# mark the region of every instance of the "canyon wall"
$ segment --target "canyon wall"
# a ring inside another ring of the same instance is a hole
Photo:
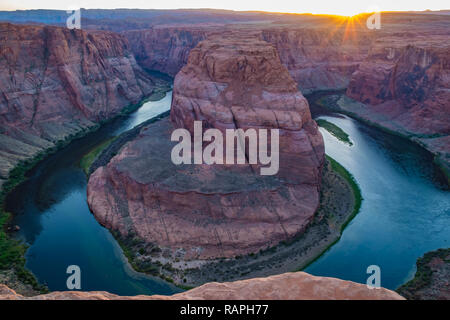
[[[302,92],[309,92],[315,90],[342,89],[347,87],[353,72],[357,69],[360,62],[364,60],[367,55],[371,43],[376,35],[360,28],[350,35],[346,35],[346,28],[338,28],[332,32],[326,28],[302,28],[291,26],[284,27],[250,26],[224,26],[220,27],[216,26],[186,26],[182,27],[166,26],[155,27],[148,30],[137,30],[122,32],[129,41],[133,52],[139,64],[146,68],[160,71],[173,76],[186,64],[189,51],[206,37],[228,32],[242,32],[253,34],[261,39],[273,44],[277,49],[282,63],[286,66]],[[359,37],[355,37],[356,31]]]
[[[376,35],[363,29],[351,30],[348,35],[346,29],[336,27],[333,31],[323,28],[304,28],[287,27],[283,28],[270,28],[262,31],[262,39],[274,44],[278,51],[282,62],[288,69],[291,75],[297,82],[301,91],[305,93],[317,90],[326,90],[343,89],[347,87],[352,74],[367,55],[370,45]]]
[[[321,171],[324,160],[324,144],[316,124],[311,118],[308,103],[298,90],[295,82],[281,63],[275,47],[257,37],[233,32],[200,42],[190,53],[188,62],[175,77],[170,122],[166,119],[143,128],[137,138],[126,144],[107,166],[99,168],[91,175],[88,186],[88,203],[95,216],[103,225],[118,232],[123,238],[136,236],[149,244],[157,244],[162,250],[165,261],[170,257],[175,261],[229,257],[257,252],[289,239],[303,231],[310,222],[318,206]],[[280,129],[279,172],[272,176],[262,176],[258,165],[208,165],[172,164],[171,151],[175,143],[170,141],[171,132],[176,128],[185,128],[192,131],[194,120],[202,120],[204,128],[229,129]]]
[[[125,107],[136,103],[153,92],[154,81],[137,65],[125,39],[117,34],[105,32],[87,32],[56,27],[15,25],[0,22],[0,184],[8,177],[10,170],[20,162],[31,158],[46,149],[53,147],[58,141],[67,139],[119,113]]]
[[[383,13],[383,27],[379,30],[368,30],[365,25],[365,17],[347,20],[331,17],[313,22],[309,21],[302,21],[302,27],[290,22],[281,26],[255,23],[246,25],[200,26],[188,25],[181,27],[160,26],[151,30],[138,30],[125,32],[125,36],[129,39],[138,61],[146,67],[153,68],[172,75],[176,74],[187,61],[188,52],[200,41],[211,36],[232,30],[245,32],[253,34],[275,46],[282,61],[302,92],[307,93],[317,90],[347,89],[346,94],[354,101],[346,100],[341,102],[351,107],[345,109],[360,117],[413,139],[438,156],[437,161],[450,172],[450,137],[449,72],[448,19],[439,15],[432,16],[402,13]]]
[[[187,62],[190,50],[197,45],[200,41],[205,39],[208,33],[211,28],[203,27],[154,27],[154,28],[143,30],[135,30],[123,32],[123,34],[128,40],[130,44],[130,48],[139,64],[143,67],[150,70],[156,70],[175,77],[178,72]]]
[[[363,103],[365,105],[347,109],[365,119],[404,135],[422,144],[429,150],[438,156],[438,161],[450,170],[450,46],[448,42],[448,35],[442,35],[438,33],[430,36],[412,36],[408,39],[395,37],[383,38],[374,43],[367,58],[360,65],[356,72],[352,76],[346,93],[348,97]],[[341,105],[350,104],[343,101]]]
[[[369,105],[381,105],[392,101],[391,117],[401,124],[409,131],[420,134],[450,134],[450,81],[450,47],[446,42],[444,37],[435,37],[424,43],[405,42],[401,39],[382,39],[376,42],[366,60],[362,62],[357,70],[353,75],[347,92],[348,96]]]

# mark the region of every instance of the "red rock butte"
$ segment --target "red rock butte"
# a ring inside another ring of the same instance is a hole
[[[175,77],[170,121],[166,119],[142,128],[138,137],[127,143],[108,165],[99,168],[91,175],[88,187],[88,201],[91,209],[100,223],[124,236],[136,235],[145,241],[171,250],[172,254],[187,259],[206,259],[235,256],[255,252],[273,246],[304,231],[312,219],[319,203],[321,171],[324,161],[324,144],[316,124],[312,119],[307,101],[298,90],[295,82],[281,63],[276,48],[260,38],[234,33],[211,37],[199,43],[190,53],[188,62]],[[275,176],[262,176],[249,165],[174,165],[170,157],[172,146],[170,136],[174,128],[182,127],[192,131],[194,120],[203,120],[203,128],[232,129],[264,128],[280,130],[280,170]]]

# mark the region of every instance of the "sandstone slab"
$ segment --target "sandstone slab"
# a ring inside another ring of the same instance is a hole
[[[170,296],[146,296],[122,297],[106,292],[85,292],[77,291],[57,292],[31,297],[26,297],[19,295],[4,285],[0,285],[0,299],[19,300],[405,300],[402,296],[392,291],[383,288],[377,289],[370,289],[365,285],[333,278],[317,277],[301,272],[265,277],[225,283],[209,283],[188,291]]]

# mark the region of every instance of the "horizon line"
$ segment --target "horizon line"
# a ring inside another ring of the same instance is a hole
[[[244,13],[256,13],[279,14],[316,15],[339,16],[347,16],[343,14],[330,13],[322,12],[279,12],[275,11],[255,10],[224,9],[218,8],[170,8],[166,9],[162,8],[137,8],[139,7],[131,8],[122,7],[110,8],[87,8],[81,7],[78,9],[87,10],[138,10],[169,11],[178,11],[185,10],[200,11],[204,10],[223,11],[235,12]],[[450,8],[434,9],[412,10],[383,10],[377,11],[383,13],[404,13],[427,12],[435,12],[450,11]],[[44,10],[47,11],[66,11],[69,9],[45,8],[29,8],[23,9],[17,8],[15,9],[0,9],[0,12],[34,11]],[[363,11],[355,15],[373,13],[375,11]]]

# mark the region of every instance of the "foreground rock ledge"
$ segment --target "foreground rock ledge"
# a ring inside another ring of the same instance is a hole
[[[324,162],[324,146],[322,137],[311,115],[307,101],[298,90],[295,82],[282,64],[275,48],[269,43],[254,37],[234,33],[203,41],[191,52],[188,63],[175,78],[170,122],[166,119],[143,128],[136,139],[127,143],[107,165],[99,168],[91,175],[88,186],[88,203],[98,221],[124,238],[134,238],[146,242],[139,254],[142,259],[154,259],[158,250],[164,254],[158,260],[164,265],[171,261],[173,267],[181,260],[228,258],[260,251],[289,239],[304,231],[313,218],[319,204],[319,193],[322,167]],[[203,128],[231,129],[276,128],[280,133],[280,170],[275,176],[260,176],[259,169],[246,165],[174,165],[169,157],[174,144],[169,139],[174,128],[182,127],[192,131],[194,120],[203,120]]]
[[[48,294],[31,297],[25,297],[18,294],[4,285],[0,285],[0,299],[17,300],[130,300],[405,300],[402,296],[385,288],[375,289],[370,289],[365,285],[333,278],[313,276],[303,272],[296,272],[267,277],[223,283],[209,283],[188,291],[170,296],[155,295],[151,296],[141,295],[132,297],[120,296],[105,292],[53,292]]]

